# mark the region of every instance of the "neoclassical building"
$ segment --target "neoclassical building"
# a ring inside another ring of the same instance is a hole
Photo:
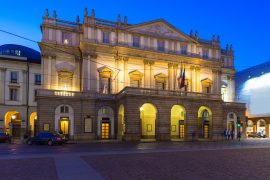
[[[90,14],[85,8],[82,23],[77,16],[75,23],[58,19],[55,10],[51,17],[47,9],[41,26],[42,32],[42,39],[39,44],[42,56],[41,72],[42,76],[42,86],[37,95],[38,131],[60,131],[76,140],[114,139],[125,140],[177,140],[206,139],[211,140],[219,139],[224,130],[228,128],[235,132],[240,131],[245,135],[245,104],[235,102],[234,77],[234,58],[232,46],[221,49],[219,36],[214,36],[209,40],[201,39],[196,31],[187,35],[163,19],[156,20],[138,24],[130,24],[126,17],[122,18],[118,15],[117,22],[96,18],[94,9]],[[237,128],[236,124],[241,122],[242,127]]]
[[[40,53],[30,48],[24,46],[12,44],[6,44],[0,46],[0,110],[0,132],[5,132],[10,134],[14,137],[20,138],[27,133],[34,135],[35,126],[35,122],[37,119],[37,110],[36,108],[37,104],[35,95],[37,91],[41,86],[40,62],[41,60]]]

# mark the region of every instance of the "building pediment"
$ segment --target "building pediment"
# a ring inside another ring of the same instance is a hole
[[[152,36],[157,36],[161,38],[167,38],[174,39],[182,41],[186,41],[190,42],[191,41],[195,42],[195,40],[191,38],[184,33],[177,29],[173,26],[164,20],[162,19],[158,20],[157,20],[139,24],[127,27],[127,29],[128,31],[137,33],[144,34]]]

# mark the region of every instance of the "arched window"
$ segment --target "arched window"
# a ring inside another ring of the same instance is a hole
[[[60,113],[69,113],[69,107],[67,106],[61,106],[60,109]]]
[[[204,110],[202,114],[202,117],[203,121],[209,121],[209,112],[206,110]]]

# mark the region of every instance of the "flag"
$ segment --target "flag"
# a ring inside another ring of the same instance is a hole
[[[178,79],[178,85],[179,89],[181,89],[181,85],[182,77],[183,70],[182,63],[181,64],[181,68],[179,76],[177,79]]]
[[[181,80],[180,89],[184,87],[185,87],[185,66],[184,69],[183,73],[181,77]]]

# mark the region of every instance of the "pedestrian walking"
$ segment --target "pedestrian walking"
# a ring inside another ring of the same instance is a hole
[[[226,128],[223,132],[223,135],[225,141],[227,138],[227,130]]]
[[[235,139],[234,138],[234,131],[232,129],[231,134],[231,140]]]
[[[241,132],[239,130],[237,134],[238,141],[240,141],[241,137]]]
[[[227,130],[227,140],[230,140],[230,130]]]

